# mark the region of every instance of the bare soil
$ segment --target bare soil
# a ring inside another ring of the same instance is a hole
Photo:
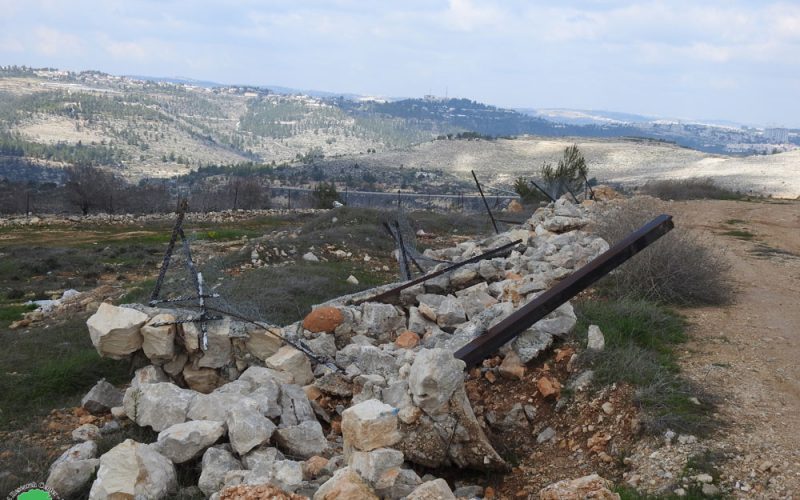
[[[672,203],[676,225],[684,225],[706,233],[713,242],[728,251],[732,266],[731,273],[738,290],[735,303],[727,307],[707,307],[683,310],[691,325],[691,339],[682,358],[683,368],[687,375],[722,397],[719,414],[728,425],[716,439],[720,448],[729,450],[732,457],[720,465],[722,479],[730,482],[739,498],[798,498],[800,494],[800,330],[800,202],[762,202],[693,201]],[[737,229],[754,234],[751,239],[733,237],[722,233]]]

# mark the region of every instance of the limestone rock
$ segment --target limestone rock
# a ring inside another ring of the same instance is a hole
[[[466,313],[461,303],[454,296],[447,296],[442,301],[436,310],[436,322],[440,327],[445,328],[454,327],[466,321]]]
[[[211,368],[194,368],[191,364],[187,364],[182,371],[183,376],[186,383],[191,389],[200,393],[207,394],[211,392],[219,386],[220,382],[220,378],[216,370]]]
[[[96,425],[87,423],[80,426],[72,431],[71,436],[74,441],[92,441],[97,440],[100,436],[100,429]]]
[[[263,361],[276,353],[284,343],[282,340],[283,334],[281,329],[271,327],[267,329],[257,328],[248,330],[248,338],[245,343],[248,352],[257,358]]]
[[[275,430],[276,426],[259,412],[257,406],[253,405],[238,405],[229,410],[226,421],[231,445],[237,454],[242,455],[254,448],[268,441]]]
[[[287,345],[282,347],[272,356],[265,361],[266,365],[271,368],[289,373],[292,375],[294,383],[300,385],[306,385],[314,380],[313,373],[310,362],[307,356],[298,350]]]
[[[202,355],[196,365],[201,368],[220,368],[229,364],[232,360],[232,346],[230,336],[231,324],[231,320],[227,317],[222,320],[209,322],[207,328],[208,349]]]
[[[69,498],[84,488],[92,478],[99,464],[99,460],[95,459],[97,447],[93,441],[87,441],[68,448],[50,467],[46,486],[53,489],[63,498]]]
[[[565,480],[554,483],[540,490],[539,497],[542,500],[581,500],[589,498],[599,500],[620,500],[620,495],[610,490],[611,482],[604,479],[596,474],[587,476],[572,480]]]
[[[598,351],[602,351],[605,346],[605,340],[602,332],[597,325],[590,325],[588,328],[588,341],[587,348],[591,350]]]
[[[135,371],[133,379],[131,381],[131,387],[135,388],[145,384],[151,384],[163,382],[170,382],[169,378],[160,366],[149,365]]]
[[[209,394],[198,394],[191,402],[188,408],[187,418],[193,420],[209,420],[224,423],[226,420],[228,411],[232,408],[238,405],[247,405],[257,407],[257,402],[248,396],[243,396],[240,394],[232,392],[219,392],[215,391]]]
[[[445,480],[440,478],[435,480],[426,482],[422,484],[410,493],[406,498],[406,500],[455,500],[456,498],[452,491]]]
[[[118,389],[114,386],[103,379],[98,382],[81,400],[81,406],[92,414],[101,414],[106,412],[113,408],[122,404],[123,396],[123,392]]]
[[[127,439],[107,452],[101,457],[96,479],[92,485],[89,496],[90,500],[104,500],[110,498],[138,498],[157,499],[164,498],[177,490],[176,474],[174,466],[170,460],[158,453],[149,446]]]
[[[419,344],[419,335],[412,331],[406,330],[398,336],[395,341],[395,345],[400,348],[407,349],[412,349]]]
[[[143,338],[142,348],[145,354],[152,363],[160,364],[169,361],[175,356],[174,340],[176,329],[176,325],[172,324],[161,326],[153,326],[160,323],[174,323],[176,319],[175,315],[163,313],[165,314],[159,314],[150,319],[140,330]]]
[[[348,467],[344,467],[336,472],[330,479],[323,484],[313,496],[313,500],[343,500],[347,499],[372,500],[378,500],[379,497],[374,492],[355,471]]]
[[[316,455],[322,455],[328,450],[328,442],[323,433],[321,425],[316,420],[302,422],[297,425],[280,428],[275,431],[274,437],[275,441],[280,448],[291,456],[306,459]]]
[[[285,456],[276,448],[270,447],[260,447],[251,451],[242,457],[242,464],[249,470],[261,473],[272,469],[272,465],[279,460],[284,460]]]
[[[511,350],[505,357],[498,368],[498,372],[502,377],[510,379],[522,380],[524,376],[526,369],[525,365],[521,361],[518,355]]]
[[[249,382],[254,390],[255,390],[265,384],[269,384],[270,381],[287,384],[293,383],[293,376],[289,373],[276,370],[269,368],[257,366],[252,366],[248,368],[240,375],[239,380],[242,381]]]
[[[350,457],[349,463],[351,468],[357,472],[360,476],[373,486],[379,481],[384,474],[394,468],[400,469],[404,461],[403,452],[388,448],[379,448],[368,452],[360,451],[353,452]]]
[[[388,341],[396,331],[405,328],[405,317],[400,315],[396,308],[389,304],[376,303],[368,302],[363,305],[361,322],[356,329],[356,333],[361,333],[371,337],[380,338],[385,336]]]
[[[363,451],[369,451],[379,448],[391,446],[402,438],[397,429],[398,423],[397,410],[391,406],[374,399],[353,405],[342,413],[342,432],[346,451],[352,448]]]
[[[141,426],[150,426],[155,430],[159,432],[175,424],[185,422],[189,406],[196,394],[194,391],[180,388],[170,382],[162,382],[153,384],[144,384],[138,387],[131,387],[126,391],[123,401],[123,405],[127,416]]]
[[[561,389],[561,385],[557,379],[550,375],[545,374],[537,380],[537,388],[544,398],[549,398],[547,397],[553,396],[557,399],[560,395]]]
[[[304,319],[302,324],[303,328],[314,333],[333,333],[337,327],[343,323],[344,319],[342,312],[338,308],[329,306],[324,306],[313,309]]]
[[[102,303],[95,314],[87,320],[87,325],[93,345],[101,356],[116,359],[122,359],[141,348],[143,339],[139,328],[149,319],[146,314],[129,308],[119,307],[106,303]]]
[[[155,450],[168,458],[174,463],[178,464],[191,460],[217,441],[225,432],[225,427],[221,423],[208,420],[197,420],[173,425],[159,433],[157,441],[153,446]]]
[[[201,467],[201,474],[198,483],[199,488],[207,497],[219,491],[223,487],[225,474],[230,471],[241,469],[242,465],[230,452],[223,447],[212,447],[207,449],[203,455]]]
[[[310,402],[305,392],[300,386],[292,384],[285,384],[280,387],[279,403],[281,410],[281,427],[293,426],[305,421],[317,421]]]
[[[455,359],[450,351],[443,349],[423,349],[416,356],[411,368],[409,378],[409,387],[413,398],[414,404],[429,413],[435,413],[448,402],[456,388],[463,383],[465,365],[463,361]]]

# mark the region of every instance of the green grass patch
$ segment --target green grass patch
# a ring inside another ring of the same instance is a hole
[[[36,305],[26,305],[10,304],[8,305],[0,305],[0,328],[5,328],[12,322],[16,321],[22,318],[23,314],[36,309]]]
[[[715,424],[712,419],[713,399],[680,376],[675,350],[675,346],[687,340],[685,320],[667,308],[649,302],[629,300],[585,301],[577,304],[578,323],[576,331],[584,344],[589,324],[598,324],[604,335],[606,344],[604,351],[597,353],[585,350],[581,361],[595,371],[595,383],[603,386],[618,382],[624,382],[635,386],[635,400],[642,410],[646,430],[655,434],[671,429],[677,432],[704,435],[711,431]]]
[[[384,279],[350,263],[332,262],[309,263],[302,261],[292,265],[254,269],[226,281],[216,290],[221,296],[221,301],[234,305],[236,309],[250,318],[262,320],[281,325],[288,324],[301,319],[311,310],[311,306],[343,295],[352,293],[381,284]],[[359,280],[359,285],[353,285],[346,282],[347,277],[352,274]]]
[[[735,229],[733,230],[729,230],[722,233],[724,235],[733,237],[744,240],[752,240],[756,235],[744,229]]]
[[[123,362],[100,358],[92,345],[85,323],[87,315],[80,315],[58,324],[54,324],[47,328],[36,328],[23,335],[16,331],[0,330],[0,341],[5,347],[0,353],[0,429],[4,430],[16,428],[30,424],[36,417],[46,414],[51,408],[76,404],[85,393],[90,388],[102,377],[116,384],[128,380],[128,364]]]

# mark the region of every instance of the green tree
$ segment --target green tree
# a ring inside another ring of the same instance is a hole
[[[334,201],[338,201],[339,195],[334,183],[321,182],[317,184],[312,193],[315,203],[315,208],[332,208]]]
[[[531,185],[527,179],[521,177],[516,179],[513,186],[516,193],[520,195],[523,204],[529,205],[530,204],[536,204],[542,201],[549,201],[549,199],[540,191]]]
[[[556,168],[550,163],[545,163],[541,168],[541,175],[549,191],[555,195],[560,196],[569,191],[573,193],[580,192],[582,189],[588,174],[588,170],[585,159],[576,144],[574,144],[565,148],[562,158],[558,162]]]

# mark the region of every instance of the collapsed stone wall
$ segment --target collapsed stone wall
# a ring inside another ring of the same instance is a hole
[[[537,211],[522,226],[494,236],[425,254],[444,261],[460,261],[519,239],[523,244],[507,256],[474,263],[402,291],[396,303],[360,302],[376,293],[374,289],[316,306],[304,320],[281,328],[229,319],[208,323],[209,346],[205,353],[199,349],[199,330],[194,323],[156,326],[192,316],[191,312],[133,305],[118,307],[103,303],[87,323],[93,343],[101,355],[121,360],[141,351],[152,364],[138,371],[120,402],[87,395],[93,412],[113,405],[112,414],[158,430],[158,442],[147,445],[128,440],[98,459],[86,449],[73,461],[60,457],[60,463],[80,464],[84,471],[99,467],[90,498],[102,498],[115,492],[158,496],[175,488],[174,465],[203,456],[199,488],[208,496],[218,497],[223,486],[268,484],[314,498],[333,498],[342,491],[358,492],[358,498],[423,498],[429,490],[446,499],[454,495],[444,481],[424,481],[404,463],[434,467],[451,466],[498,470],[508,467],[485,437],[464,390],[464,363],[452,357],[454,352],[567,275],[608,249],[607,242],[582,230],[589,222],[591,206],[574,205],[563,199]],[[503,347],[501,354],[518,364],[529,362],[574,327],[577,318],[568,302]],[[310,358],[281,340],[302,341],[320,358],[334,361],[342,372],[311,362]],[[167,473],[144,474],[151,466]],[[136,463],[127,470],[120,463]],[[331,430],[326,437],[322,423]]]

